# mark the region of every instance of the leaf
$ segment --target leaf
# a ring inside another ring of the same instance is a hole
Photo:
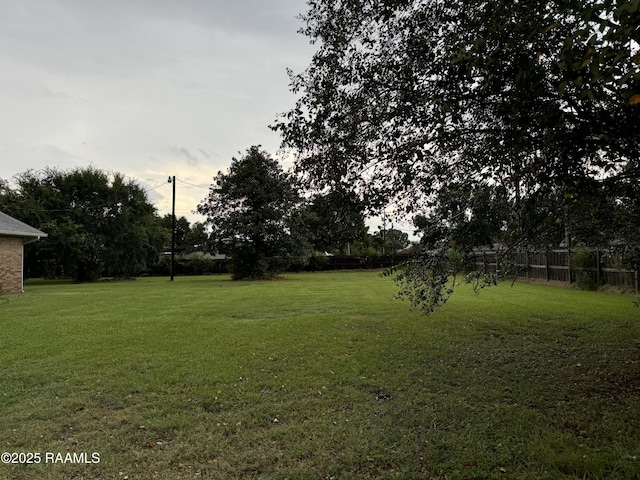
[[[632,96],[631,96],[628,102],[630,106],[631,105],[635,105],[640,104],[640,94],[636,94]]]
[[[618,80],[618,85],[622,86],[622,85],[626,84],[633,74],[633,72],[631,71],[626,74]]]
[[[564,81],[559,84],[557,89],[559,94],[562,95],[563,95],[566,89],[567,85],[567,81]]]

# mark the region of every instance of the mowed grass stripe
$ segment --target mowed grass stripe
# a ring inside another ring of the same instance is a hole
[[[25,295],[6,297],[0,305],[0,401],[0,451],[100,452],[100,464],[0,465],[2,478],[438,478],[634,478],[640,464],[640,417],[639,314],[629,297],[518,283],[486,289],[478,297],[464,284],[443,308],[428,318],[393,299],[394,283],[374,272],[295,274],[274,282],[232,282],[226,277],[141,278],[135,281],[77,285],[27,281]]]

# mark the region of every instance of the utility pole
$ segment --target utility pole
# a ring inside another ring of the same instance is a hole
[[[395,252],[396,248],[394,227],[393,220],[391,223],[391,229],[390,233],[391,241],[391,260],[392,266],[395,266]]]
[[[386,252],[386,213],[383,209],[382,216],[383,227],[382,232],[382,241],[383,239],[382,246],[382,255],[384,256]]]
[[[176,187],[176,183],[175,176],[170,176],[168,179],[168,183],[172,183],[172,234],[171,253],[170,276],[170,281],[174,281],[174,269],[175,247],[175,238],[176,224],[175,207]]]

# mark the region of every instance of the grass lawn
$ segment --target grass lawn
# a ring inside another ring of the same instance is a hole
[[[25,295],[0,297],[0,452],[41,452],[40,464],[0,464],[1,479],[349,479],[359,478],[438,479],[531,478],[640,479],[640,314],[631,297],[519,283],[484,290],[478,297],[465,285],[437,312],[428,318],[393,299],[394,282],[374,272],[345,273],[293,274],[274,282],[231,282],[228,277],[143,278],[133,281],[75,285],[27,281]],[[67,452],[76,453],[76,463],[64,462]]]

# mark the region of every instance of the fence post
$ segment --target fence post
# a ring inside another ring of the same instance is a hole
[[[600,249],[596,247],[596,279],[597,285],[599,288],[600,284],[601,275],[600,254]]]
[[[544,254],[545,256],[545,276],[547,283],[549,280],[549,260],[548,249],[546,249]]]

